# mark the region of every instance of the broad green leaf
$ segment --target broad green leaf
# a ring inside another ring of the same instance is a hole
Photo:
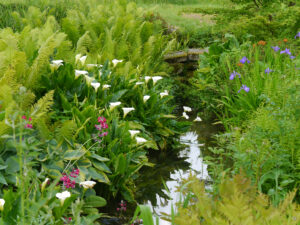
[[[76,160],[82,157],[85,153],[85,151],[79,150],[67,150],[64,155],[64,157],[63,155],[64,160]]]
[[[89,167],[91,168],[88,168],[89,173],[92,178],[93,179],[94,179],[100,182],[110,184],[110,182],[108,178],[104,172],[94,169],[96,168]]]
[[[106,205],[107,203],[105,199],[101,197],[97,196],[91,196],[87,197],[84,201],[85,202],[84,207],[102,207]]]

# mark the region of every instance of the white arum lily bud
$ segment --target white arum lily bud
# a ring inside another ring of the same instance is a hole
[[[79,58],[79,60],[82,64],[83,65],[84,65],[86,60],[87,56],[83,56]]]
[[[120,105],[122,103],[120,102],[111,102],[110,105],[110,110],[113,110],[115,107]]]
[[[131,136],[132,137],[133,137],[137,134],[141,132],[138,130],[128,130]]]
[[[132,107],[125,108],[127,107],[123,108],[122,107],[124,114],[123,118],[124,116],[125,118],[127,114],[132,111],[134,110],[136,110]]]
[[[96,67],[100,68],[104,66],[103,65],[97,64],[88,64],[86,65],[88,69],[92,69],[92,68]]]
[[[85,182],[80,182],[80,185],[84,187],[84,189],[94,188],[93,187],[95,186],[96,182],[94,181],[83,181]]]
[[[183,105],[184,112],[191,112],[192,110],[190,107],[184,106]]]
[[[5,201],[4,199],[0,199],[0,211],[3,211],[4,207]]]
[[[194,120],[194,122],[201,122],[202,120],[198,115]]]
[[[143,95],[143,99],[144,103],[151,97],[149,95],[145,95],[144,97]]]
[[[58,69],[59,67],[63,65],[63,60],[52,60],[50,66],[50,67],[54,69]]]
[[[135,86],[136,86],[144,84],[144,82],[136,82]]]
[[[164,92],[160,93],[160,97],[163,98],[163,97],[168,95],[168,91],[166,89]]]
[[[91,84],[92,88],[93,86],[96,92],[97,92],[98,88],[100,87],[100,83],[96,82],[92,82]]]
[[[77,63],[82,55],[80,54],[76,54],[75,59],[75,63]]]
[[[48,178],[47,177],[43,183],[42,182],[41,188],[42,192],[43,192],[50,179]]]
[[[136,137],[136,140],[138,144],[141,144],[147,142],[147,140],[143,138],[139,137]]]
[[[61,204],[62,205],[63,205],[65,200],[66,199],[70,197],[71,195],[69,191],[65,191],[61,193],[57,193],[56,196],[59,200],[60,198]]]
[[[187,112],[183,112],[182,116],[187,119],[189,119],[189,116],[185,113]]]
[[[86,82],[90,84],[92,83],[93,80],[94,82],[94,78],[90,77],[87,75],[85,75]]]
[[[160,76],[155,76],[153,77],[152,78],[154,86],[155,85],[157,81],[162,80],[160,79],[164,79]]]
[[[112,86],[110,85],[105,84],[104,86],[103,84],[103,89],[106,90],[104,89],[108,89]]]
[[[113,59],[112,62],[114,67],[119,63],[123,62],[123,60],[121,60]]]
[[[149,76],[145,76],[145,79],[146,83],[152,78]]]
[[[79,76],[83,75],[87,75],[89,73],[87,71],[79,70],[75,70],[75,76],[76,80]]]

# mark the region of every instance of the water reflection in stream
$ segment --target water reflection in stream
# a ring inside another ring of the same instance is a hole
[[[186,145],[186,147],[177,153],[176,157],[168,155],[164,157],[160,156],[158,162],[154,162],[159,167],[152,168],[152,172],[145,187],[146,195],[144,195],[144,199],[149,199],[148,201],[144,201],[144,204],[150,205],[153,211],[160,217],[164,214],[170,214],[172,205],[175,206],[175,203],[179,201],[180,195],[176,191],[179,186],[182,179],[187,179],[192,171],[199,179],[210,180],[207,170],[207,166],[203,161],[203,155],[207,154],[207,147],[212,145],[212,136],[218,132],[219,128],[208,123],[198,122],[192,126],[191,130],[180,137],[180,142]],[[171,223],[160,218],[158,223],[161,225],[170,225]],[[169,191],[169,194],[164,189],[162,180],[164,180]],[[169,195],[169,200],[165,198]],[[151,183],[151,181],[155,182],[156,184]]]

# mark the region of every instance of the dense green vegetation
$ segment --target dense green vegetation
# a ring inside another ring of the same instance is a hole
[[[165,151],[179,147],[178,137],[189,129],[190,122],[183,122],[174,115],[178,107],[173,97],[187,99],[186,104],[192,107],[194,112],[218,118],[215,122],[223,125],[225,132],[215,136],[217,146],[209,149],[214,155],[205,157],[213,183],[212,188],[205,190],[205,185],[192,178],[181,187],[183,199],[171,213],[170,221],[174,224],[244,224],[298,224],[300,150],[300,90],[299,86],[300,64],[300,7],[298,2],[288,1],[242,1],[216,0],[212,2],[187,0],[150,1],[104,0],[1,0],[0,5],[0,168],[0,224],[100,224],[100,219],[104,214],[100,207],[114,208],[124,224],[129,221],[123,216],[133,217],[131,224],[139,217],[144,219],[144,224],[154,224],[150,209],[139,205],[134,216],[126,209],[137,205],[137,182],[142,175],[141,168],[154,166],[149,161],[149,151]],[[208,47],[208,53],[201,54],[197,71],[193,74],[185,77],[184,83],[178,85],[174,72],[163,59],[166,53],[187,47]]]

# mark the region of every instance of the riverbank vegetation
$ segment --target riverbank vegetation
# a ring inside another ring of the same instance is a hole
[[[137,204],[137,183],[143,175],[140,169],[154,166],[149,159],[149,152],[180,148],[178,137],[188,130],[191,123],[174,115],[181,109],[172,96],[188,99],[184,117],[188,119],[191,110],[203,119],[211,117],[217,118],[214,122],[222,124],[224,131],[216,136],[216,146],[210,148],[212,155],[205,157],[213,183],[210,189],[206,190],[204,185],[191,178],[182,189],[184,200],[180,202],[170,218],[173,224],[196,224],[237,224],[249,217],[249,224],[296,224],[300,221],[298,207],[299,202],[300,130],[299,112],[300,38],[300,7],[298,2],[288,1],[214,1],[210,3],[199,1],[175,1],[79,0],[44,1],[1,0],[0,5],[0,154],[0,198],[1,224],[99,224],[108,211],[125,224],[141,212],[145,224],[153,222],[148,208],[140,205],[135,216],[131,213]],[[187,47],[208,47],[208,52],[200,56],[198,68],[193,74],[187,77],[181,90],[174,86],[174,72],[164,61],[165,53]],[[130,224],[138,224],[139,220],[134,218]]]

